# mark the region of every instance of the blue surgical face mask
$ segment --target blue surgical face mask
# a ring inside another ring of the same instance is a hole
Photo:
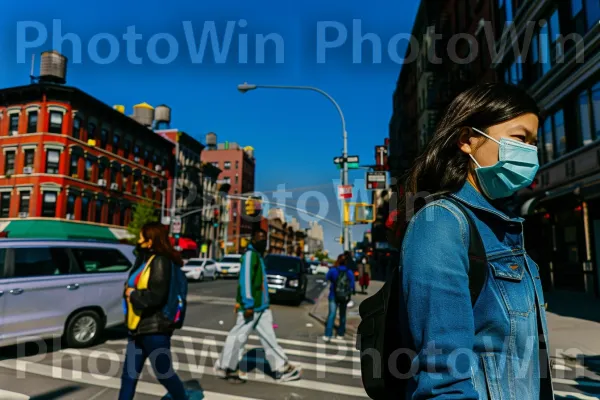
[[[475,131],[495,142],[499,144],[499,160],[496,164],[486,167],[481,167],[472,155],[469,155],[477,166],[475,170],[480,185],[484,193],[491,199],[505,198],[510,196],[519,190],[529,186],[533,181],[539,168],[539,164],[537,150],[536,146],[523,143],[511,139],[503,138],[499,141],[491,137],[485,133],[475,128],[471,128]]]

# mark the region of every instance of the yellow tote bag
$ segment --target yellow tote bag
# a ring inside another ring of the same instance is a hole
[[[129,299],[127,299],[127,326],[130,331],[136,330],[138,326],[141,319],[141,314],[136,311],[132,305]],[[154,258],[154,255],[149,259],[141,273],[135,288],[137,290],[142,290],[148,288],[148,283],[150,275],[150,266]]]

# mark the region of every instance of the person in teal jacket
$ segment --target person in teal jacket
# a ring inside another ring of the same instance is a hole
[[[244,348],[251,332],[255,331],[259,337],[275,379],[279,381],[288,381],[300,379],[302,371],[300,367],[290,364],[284,350],[278,345],[273,326],[273,318],[270,308],[266,270],[263,259],[263,255],[267,248],[266,232],[261,229],[254,232],[252,241],[242,258],[237,293],[237,302],[236,306],[237,318],[236,324],[229,333],[222,352],[214,367],[216,372],[221,376],[235,382],[242,382],[246,380],[246,375],[239,370],[239,363],[243,356]]]

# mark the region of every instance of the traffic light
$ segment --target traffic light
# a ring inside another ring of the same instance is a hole
[[[252,217],[255,212],[255,207],[254,200],[252,199],[247,199],[245,203],[245,206],[246,214]]]
[[[260,198],[255,197],[251,197],[245,200],[245,214],[250,217],[256,217],[260,215],[262,211],[262,199]]]

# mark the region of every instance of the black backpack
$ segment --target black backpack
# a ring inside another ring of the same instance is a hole
[[[346,304],[350,301],[351,295],[353,291],[350,284],[350,280],[348,276],[348,269],[344,269],[343,272],[339,273],[336,281],[334,290],[336,303],[341,304]]]
[[[390,279],[386,281],[381,290],[360,304],[359,311],[362,320],[358,328],[357,343],[356,347],[360,352],[362,381],[365,389],[370,398],[375,400],[388,399],[400,400],[404,399],[407,380],[410,376],[412,359],[408,355],[403,354],[396,358],[396,371],[408,378],[402,379],[392,376],[388,362],[390,356],[396,349],[412,347],[411,341],[408,337],[407,327],[403,326],[407,313],[402,300],[400,265],[394,269]],[[487,278],[487,259],[483,243],[475,224],[465,207],[458,201],[450,197],[444,197],[459,207],[466,217],[469,225],[469,232],[470,240],[468,253],[469,257],[469,283],[472,305],[474,305],[479,295]]]

